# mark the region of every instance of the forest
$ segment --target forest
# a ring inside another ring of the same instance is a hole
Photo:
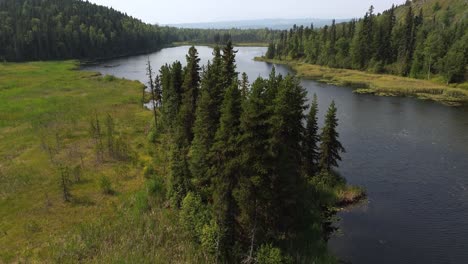
[[[459,83],[467,81],[468,45],[468,22],[466,18],[467,5],[466,1],[453,0],[444,2],[432,1],[433,5],[421,0],[417,1],[407,1],[405,5],[390,8],[382,13],[375,14],[372,5],[363,18],[345,23],[335,24],[321,28],[297,26],[282,32],[279,38],[270,44],[266,58],[301,60],[308,63],[340,68],[364,70],[376,73],[385,73],[429,80],[440,75],[445,83]]]
[[[170,151],[166,159],[168,170],[163,178],[167,178],[167,198],[173,208],[179,209],[180,223],[191,235],[193,242],[199,244],[208,262],[235,263],[308,263],[326,258],[326,241],[332,230],[332,220],[334,201],[330,197],[330,189],[343,185],[344,181],[334,170],[341,159],[340,153],[346,151],[338,139],[336,109],[334,102],[329,107],[322,130],[318,126],[318,100],[315,95],[310,108],[306,103],[306,92],[296,77],[277,75],[273,69],[268,79],[259,77],[250,85],[246,73],[239,80],[235,61],[236,52],[230,42],[222,48],[214,47],[212,61],[201,70],[196,48],[190,47],[185,68],[178,61],[163,66],[156,77],[149,61],[147,70],[152,99],[158,103],[153,104],[156,129],[154,140]]]
[[[183,29],[148,24],[113,9],[79,0],[5,0],[0,2],[0,61],[17,61],[64,59],[91,59],[115,57],[155,51],[174,42],[181,41],[188,41],[204,43],[225,43],[229,39],[238,42],[267,42],[275,37],[280,32],[266,29],[252,30],[241,30],[237,29],[223,30]]]

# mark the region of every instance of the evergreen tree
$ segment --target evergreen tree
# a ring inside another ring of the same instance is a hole
[[[222,60],[223,58],[224,67],[223,71],[224,79],[224,87],[230,87],[233,82],[237,81],[238,77],[238,73],[236,71],[236,65],[235,56],[237,52],[238,51],[235,51],[233,46],[231,40],[229,40],[226,45],[223,49]]]
[[[220,125],[215,138],[215,142],[209,154],[212,165],[210,172],[214,179],[213,208],[214,216],[221,231],[220,243],[219,247],[221,255],[228,259],[232,263],[234,259],[232,250],[237,239],[236,234],[236,224],[237,206],[233,196],[233,191],[237,184],[239,176],[239,158],[238,160],[239,150],[240,120],[241,110],[241,96],[238,85],[234,84],[226,91],[221,110]]]
[[[276,239],[283,235],[288,240],[293,236],[298,227],[300,217],[296,217],[302,212],[301,197],[301,191],[304,184],[301,171],[302,159],[302,154],[301,145],[303,144],[304,130],[303,124],[306,98],[306,92],[297,79],[290,75],[280,81],[277,93],[273,104],[272,115],[269,121],[271,129],[269,143],[273,161],[272,171],[269,176],[271,183],[271,189],[273,196],[270,202],[272,206],[269,210],[270,231]]]
[[[271,169],[271,157],[268,151],[270,134],[270,123],[268,122],[270,114],[266,106],[265,95],[266,81],[259,77],[252,85],[250,94],[247,100],[243,102],[242,107],[241,122],[240,126],[241,130],[239,153],[240,175],[239,182],[234,192],[234,196],[239,209],[238,222],[240,226],[241,235],[242,239],[240,241],[245,249],[249,252],[249,259],[253,258],[254,249],[264,241],[269,225],[268,219],[270,214],[268,204],[273,196],[271,192],[269,176]]]
[[[193,45],[189,50],[187,57],[187,65],[184,72],[185,72],[184,81],[182,85],[183,94],[180,109],[178,115],[178,127],[180,135],[188,144],[192,142],[193,136],[193,126],[195,119],[195,113],[197,102],[199,90],[200,76],[200,68],[199,64],[200,60],[198,56],[198,52]]]
[[[248,97],[249,91],[249,86],[250,86],[247,74],[244,71],[241,76],[241,85],[240,83],[241,95],[243,99],[246,99]]]
[[[307,124],[304,138],[304,142],[303,146],[304,150],[304,169],[306,176],[311,177],[315,176],[318,171],[319,152],[318,145],[320,141],[318,123],[318,103],[316,94],[314,94],[310,110],[307,116]]]
[[[215,47],[213,53],[213,64],[209,63],[206,68],[201,83],[201,93],[196,112],[196,118],[194,126],[194,138],[191,147],[191,156],[190,167],[193,178],[193,183],[203,200],[211,199],[212,194],[211,189],[211,179],[208,170],[210,165],[208,161],[208,153],[212,145],[217,130],[219,126],[220,112],[224,91],[222,70],[223,68],[219,47]]]
[[[171,131],[175,124],[174,124],[177,119],[178,114],[181,103],[182,97],[182,89],[183,75],[182,66],[180,62],[176,61],[171,66],[165,65],[160,69],[160,74],[163,105],[162,109],[165,129]]]
[[[338,167],[338,161],[342,161],[341,160],[340,152],[345,152],[344,148],[338,139],[339,133],[337,132],[338,120],[336,116],[337,109],[336,109],[334,101],[332,101],[326,114],[324,127],[322,129],[320,140],[321,141],[320,148],[320,153],[319,168],[323,171],[331,171],[332,167]]]
[[[199,63],[198,52],[193,46],[189,49],[189,53],[187,56],[187,65],[185,71],[184,81],[182,85],[183,92],[181,104],[174,130],[174,144],[172,152],[171,172],[171,176],[169,192],[170,197],[174,206],[180,206],[180,202],[190,189],[191,187],[190,181],[191,177],[189,166],[189,153],[190,147],[193,137],[193,125],[195,118],[195,112],[198,95],[199,83],[200,82]]]

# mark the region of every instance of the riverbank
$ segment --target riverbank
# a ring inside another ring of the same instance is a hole
[[[330,84],[355,88],[354,93],[371,94],[382,96],[402,96],[415,97],[419,99],[436,101],[447,105],[454,106],[468,105],[468,85],[465,84],[454,87],[430,81],[383,74],[374,74],[355,70],[331,68],[322,66],[309,64],[297,61],[285,60],[267,59],[263,57],[257,57],[253,60],[286,65],[296,72],[297,76],[302,78],[314,80]]]
[[[185,41],[183,42],[176,42],[172,43],[172,46],[176,47],[179,46],[203,46],[214,47],[217,45],[222,46],[223,44],[208,43],[198,42]],[[268,47],[268,43],[256,42],[236,42],[232,44],[234,45],[232,46],[239,47]]]

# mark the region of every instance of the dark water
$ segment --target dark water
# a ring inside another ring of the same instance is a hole
[[[320,114],[324,114],[330,101],[335,99],[338,109],[340,139],[347,149],[339,170],[349,183],[366,187],[369,197],[368,202],[339,214],[341,231],[333,237],[329,243],[331,250],[342,259],[354,263],[468,263],[468,108],[451,108],[435,103],[406,98],[381,97],[353,94],[351,89],[304,80],[302,84],[308,91],[310,97],[314,92],[319,96]],[[109,61],[102,65],[84,68],[91,70],[146,82],[145,67],[147,55]],[[266,48],[240,47],[237,56],[238,71],[248,73],[250,81],[259,76],[267,77],[272,66],[266,63],[252,61],[253,56],[259,56],[266,52]],[[188,47],[167,48],[149,56],[154,68],[158,69],[162,64],[176,60],[184,62]],[[211,58],[211,49],[207,47],[197,47],[203,63]],[[277,66],[277,72],[285,74],[290,71],[282,66]],[[113,68],[103,68],[104,64],[121,65]]]

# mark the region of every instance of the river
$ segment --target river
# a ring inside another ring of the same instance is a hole
[[[323,84],[303,79],[302,84],[308,92],[310,99],[315,92],[319,99],[320,123],[330,102],[335,99],[338,111],[340,139],[346,149],[339,170],[349,183],[366,187],[369,201],[338,213],[340,230],[329,242],[330,250],[343,260],[353,263],[468,263],[468,109],[448,107],[437,103],[410,98],[382,97],[354,94],[351,88]],[[111,60],[98,65],[83,68],[143,82],[147,81],[145,70],[148,57],[154,69],[159,69],[161,65],[178,60],[184,63],[189,46],[164,49],[151,54]],[[247,73],[251,82],[258,76],[267,77],[273,65],[263,62],[256,62],[251,59],[266,53],[266,47],[239,47],[236,58],[238,71]],[[202,64],[211,59],[212,48],[200,46],[198,49]],[[286,74],[290,72],[285,66],[276,65],[277,73]],[[109,64],[115,67],[104,67]]]

